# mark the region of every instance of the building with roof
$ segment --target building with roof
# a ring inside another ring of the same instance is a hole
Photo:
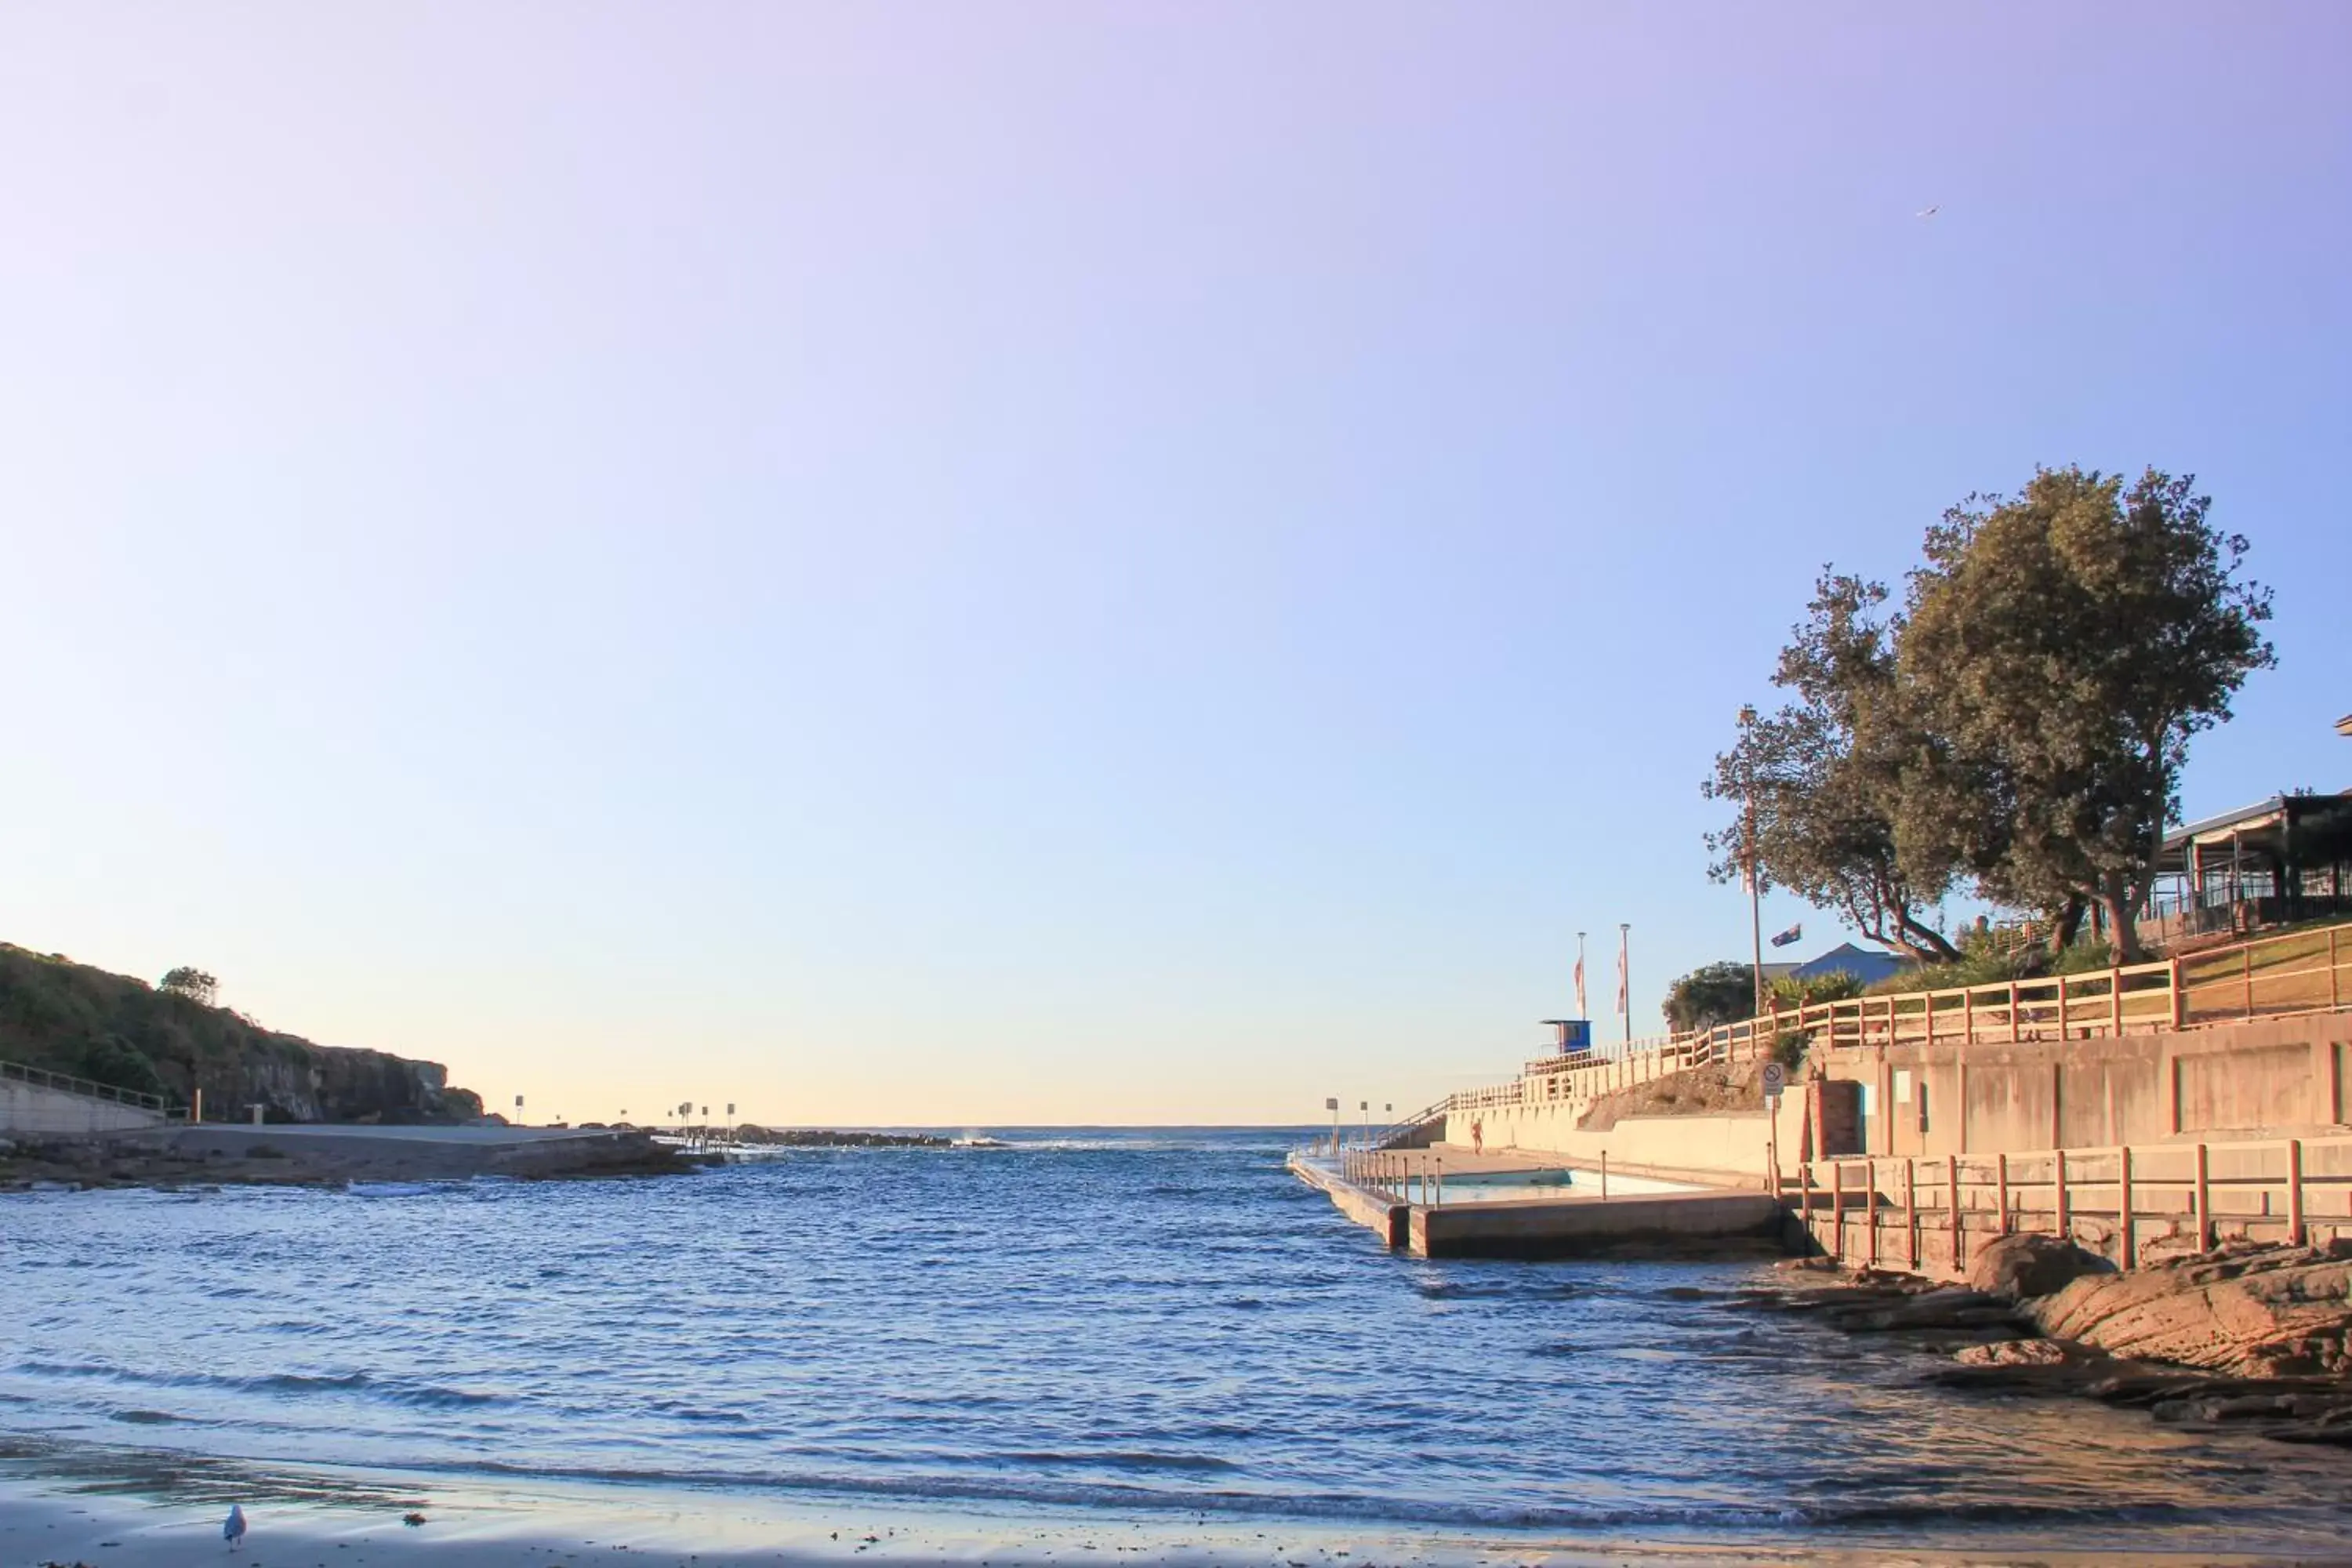
[[[2215,931],[2246,931],[2258,926],[2352,911],[2352,790],[2337,794],[2289,793],[2176,828],[2165,837],[2157,858],[2154,883],[2142,930],[2145,940],[2163,941]]]
[[[1811,979],[1835,973],[1848,973],[1865,985],[1873,984],[1914,965],[1914,961],[1893,952],[1870,951],[1847,942],[1812,959],[1790,967],[1790,972],[1798,980]]]

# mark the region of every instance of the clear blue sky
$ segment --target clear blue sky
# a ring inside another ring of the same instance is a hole
[[[1607,933],[1631,922],[1638,1026],[1677,972],[1745,949],[1744,901],[1704,879],[1702,779],[1826,562],[1895,576],[1943,506],[2054,463],[2196,471],[2278,593],[2280,657],[2191,763],[2189,813],[2352,779],[2345,442],[2352,427],[2352,9],[2332,5],[1886,5],[566,4],[132,5],[82,0],[0,13],[0,647],[12,675],[0,794],[0,938],[151,976],[184,961],[216,970],[230,1003],[321,1040],[436,1057],[488,1096],[586,1118],[696,1098],[777,1121],[1314,1120],[1327,1093],[1403,1104],[1512,1070],[1566,1005],[1575,931],[1594,931],[1594,1009],[1611,1005]],[[1831,921],[1775,900],[1767,920],[1831,946]]]

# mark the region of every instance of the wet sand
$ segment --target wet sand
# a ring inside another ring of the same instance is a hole
[[[1214,1568],[1727,1568],[1740,1564],[1915,1565],[1918,1568],[2112,1568],[2167,1560],[2144,1549],[2123,1552],[1925,1547],[1851,1541],[1756,1546],[1650,1541],[1477,1540],[1314,1526],[1144,1523],[891,1514],[856,1506],[793,1514],[713,1494],[626,1500],[587,1494],[486,1492],[457,1498],[388,1478],[348,1484],[263,1480],[243,1500],[250,1531],[240,1550],[225,1544],[220,1528],[234,1485],[222,1474],[154,1490],[129,1479],[71,1479],[0,1476],[0,1568],[189,1568],[190,1563],[262,1568],[579,1568],[599,1563],[657,1568],[777,1568],[898,1563],[1033,1568],[1120,1563]],[[2352,1564],[2352,1550],[2340,1556],[2223,1554],[2197,1550],[2174,1561],[2214,1564]]]

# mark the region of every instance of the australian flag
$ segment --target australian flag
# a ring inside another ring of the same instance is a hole
[[[1770,944],[1776,948],[1785,947],[1802,940],[1802,928],[1800,922],[1775,935],[1770,940]]]

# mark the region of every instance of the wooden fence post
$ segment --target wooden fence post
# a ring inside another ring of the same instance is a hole
[[[1865,1197],[1864,1211],[1867,1229],[1868,1260],[1874,1268],[1880,1261],[1880,1245],[1877,1193],[1877,1182],[1874,1159],[1866,1159],[1865,1163]]]
[[[2122,1230],[2122,1267],[2127,1270],[2136,1267],[2137,1256],[2132,1151],[2128,1145],[2119,1146],[2118,1200]]]
[[[2303,1176],[2303,1146],[2301,1139],[2288,1140],[2287,1188],[2289,1237],[2291,1245],[2303,1246],[2307,1241]]]
[[[2110,1034],[2118,1037],[2124,1033],[2123,993],[2121,970],[2119,966],[2111,966],[2109,978],[2110,985]]]
[[[1965,1254],[1964,1231],[1961,1215],[1960,1184],[1956,1154],[1948,1155],[1947,1197],[1949,1208],[1950,1253],[1955,1273],[1965,1272],[1968,1261]]]
[[[1845,1206],[1843,1179],[1843,1160],[1832,1158],[1833,1220],[1833,1254],[1842,1264],[1844,1260]]]
[[[2340,1007],[2342,1004],[2338,952],[2340,926],[2331,926],[2328,931],[2329,946],[2330,1007]]]
[[[2071,1240],[2071,1220],[2068,1200],[2066,1162],[2066,1152],[2063,1147],[2053,1150],[2054,1172],[2054,1197],[2056,1233],[2063,1239]]]
[[[1905,1163],[1905,1211],[1907,1255],[1910,1271],[1916,1274],[1919,1267],[1920,1233],[1918,1226],[1916,1158],[1906,1156]]]
[[[2241,945],[2243,985],[2243,1011],[2246,1018],[2253,1017],[2252,976],[2251,951],[2252,943],[2248,942]]]
[[[1999,1215],[1997,1234],[2006,1237],[2011,1231],[2011,1207],[2008,1152],[2004,1152],[1996,1155],[1997,1205]]]
[[[2188,1017],[2187,994],[2183,984],[2180,962],[2177,957],[2168,960],[2168,981],[2170,992],[2171,1016],[2172,1027],[2177,1031],[2186,1027]]]
[[[2206,1142],[2200,1142],[2195,1146],[2195,1177],[2194,1204],[2197,1219],[2199,1252],[2210,1251],[2214,1245],[2216,1235],[2210,1206],[2209,1152]]]
[[[2013,980],[2008,984],[2008,1018],[2010,1029],[2010,1044],[2020,1043],[2018,1011],[2018,984]]]

